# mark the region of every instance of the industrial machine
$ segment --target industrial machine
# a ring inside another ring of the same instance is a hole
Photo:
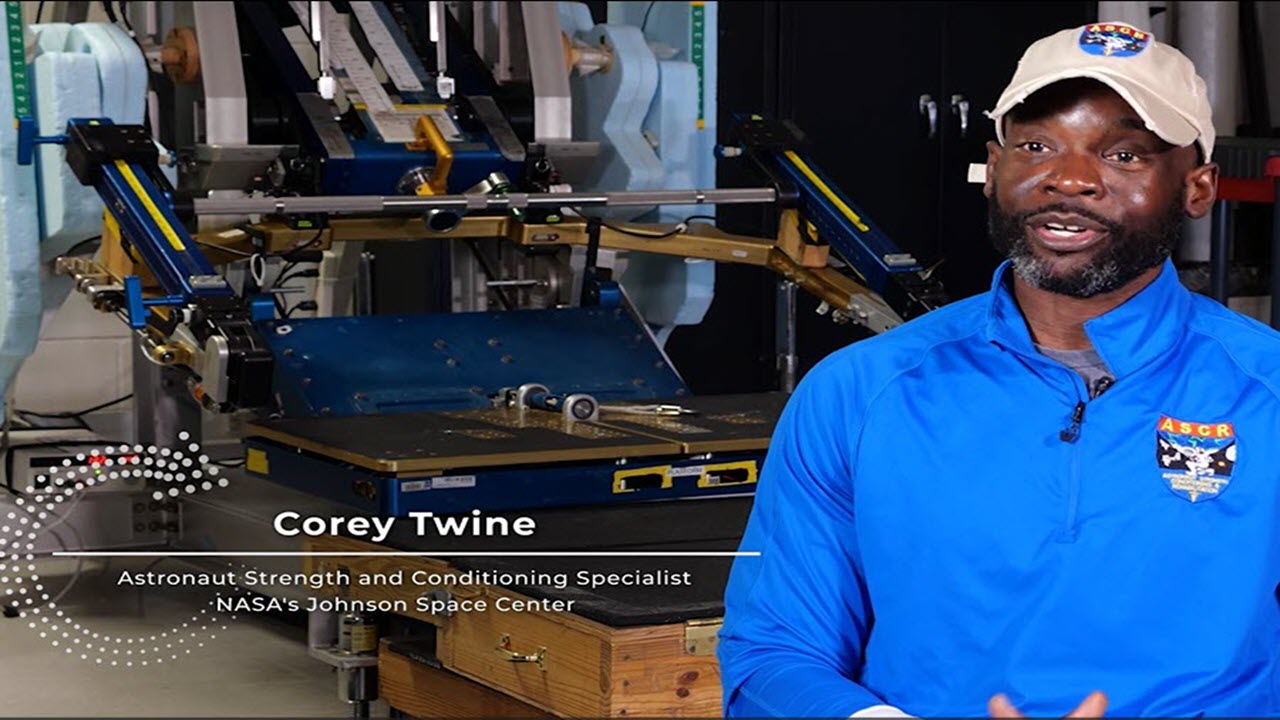
[[[34,343],[40,309],[70,289],[128,325],[136,335],[136,440],[161,444],[227,417],[249,476],[375,515],[567,508],[582,513],[645,501],[749,495],[785,394],[694,396],[662,347],[672,327],[699,323],[713,296],[715,263],[746,263],[774,270],[784,288],[783,326],[794,313],[795,288],[817,295],[834,319],[884,331],[947,301],[929,270],[889,239],[805,154],[801,134],[785,122],[745,113],[716,129],[716,3],[610,3],[608,22],[599,23],[578,3],[294,3],[129,3],[111,23],[85,23],[86,3],[62,3],[56,22],[24,23],[18,3],[8,3],[8,87],[0,92],[0,112],[12,110],[13,128],[0,131],[3,282],[13,289],[0,304],[1,387]],[[448,312],[378,315],[371,300],[378,273],[363,244],[396,240],[436,244]],[[776,233],[768,237],[737,236],[714,227],[717,205],[768,204],[778,208]],[[716,162],[750,163],[761,181],[756,187],[714,188]],[[65,254],[73,244],[95,234],[103,238],[96,256]],[[781,388],[795,384],[794,347],[782,353]],[[59,277],[37,284],[40,260],[52,262]]]

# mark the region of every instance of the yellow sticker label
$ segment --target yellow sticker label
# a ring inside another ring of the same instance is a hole
[[[644,467],[615,471],[613,482],[613,494],[631,493],[647,489],[668,489],[672,487],[671,470],[671,465],[653,467]]]
[[[250,472],[261,475],[269,475],[269,462],[266,454],[264,450],[253,448],[247,449],[245,467]]]
[[[698,481],[698,488],[718,487],[731,485],[752,484],[757,482],[757,465],[755,460],[742,461],[712,465],[707,465]]]

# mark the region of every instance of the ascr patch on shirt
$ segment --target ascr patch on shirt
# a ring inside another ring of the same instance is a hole
[[[1237,460],[1237,441],[1232,423],[1204,423],[1183,421],[1162,415],[1157,426],[1156,458],[1166,485],[1173,493],[1193,503],[1198,501],[1216,498],[1229,484],[1231,475]]]
[[[1124,24],[1112,23],[1095,23],[1084,28],[1078,42],[1080,48],[1087,53],[1110,57],[1130,57],[1142,52],[1150,43],[1152,37],[1149,33]]]

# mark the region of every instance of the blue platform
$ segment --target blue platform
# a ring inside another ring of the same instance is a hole
[[[486,407],[501,389],[529,383],[543,384],[553,393],[590,393],[602,402],[666,399],[688,395],[687,388],[642,327],[623,308],[575,308],[479,313],[446,313],[409,316],[378,316],[266,321],[257,324],[276,360],[273,384],[286,417],[351,416]]]

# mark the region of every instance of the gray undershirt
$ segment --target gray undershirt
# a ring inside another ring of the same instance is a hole
[[[1106,377],[1109,382],[1115,380],[1106,365],[1095,349],[1091,348],[1080,350],[1062,350],[1044,347],[1037,345],[1037,350],[1046,356],[1059,362],[1078,373],[1084,380],[1091,397],[1095,396],[1099,381]]]

